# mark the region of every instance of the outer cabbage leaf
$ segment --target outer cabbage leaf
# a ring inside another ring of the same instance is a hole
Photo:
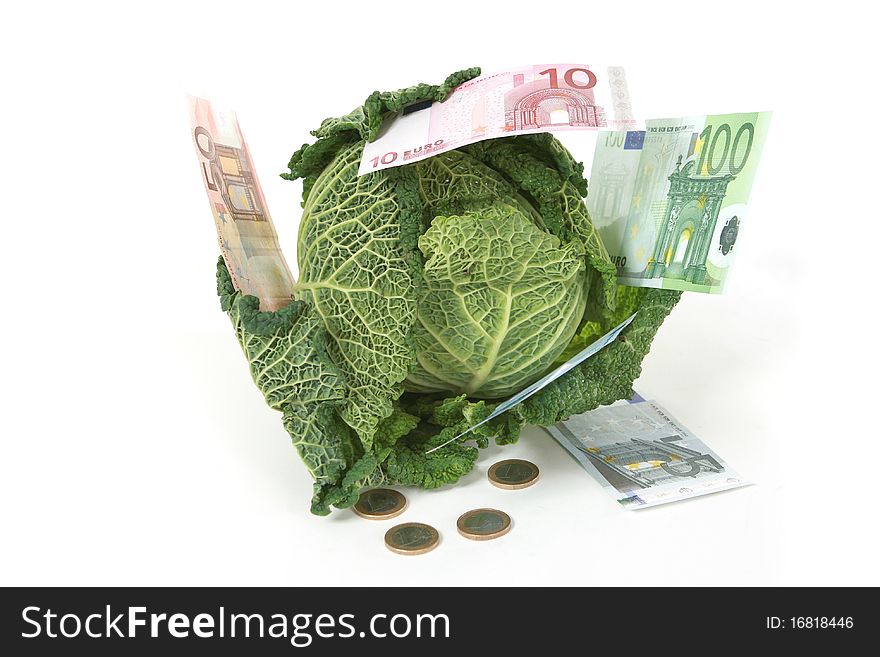
[[[284,425],[290,434],[299,453],[319,487],[337,482],[352,461],[356,450],[351,434],[336,417],[336,407],[346,394],[341,374],[326,353],[323,323],[315,316],[307,303],[296,301],[275,312],[260,312],[258,298],[235,291],[222,257],[217,266],[217,283],[222,307],[228,314],[234,326],[236,335],[247,359],[251,375],[270,407],[283,413]]]
[[[340,152],[319,176],[313,189],[319,190],[307,198],[300,226],[298,253],[300,277],[297,288],[300,297],[307,298],[329,334],[327,349],[331,358],[345,377],[348,393],[341,406],[341,416],[357,433],[365,449],[370,450],[378,422],[392,412],[392,401],[402,393],[400,382],[407,376],[413,356],[409,336],[415,317],[415,293],[411,260],[406,241],[402,241],[402,221],[418,221],[417,213],[405,211],[406,192],[393,179],[383,175],[356,176],[362,150],[361,144],[352,144]]]
[[[478,455],[476,448],[463,444],[451,445],[430,454],[426,453],[431,446],[456,435],[465,428],[463,421],[446,430],[409,414],[395,406],[394,412],[379,427],[373,451],[366,453],[352,465],[343,478],[336,483],[316,488],[316,493],[312,506],[312,512],[320,514],[328,513],[330,506],[347,507],[355,503],[361,490],[369,487],[393,485],[416,486],[431,488],[454,483],[461,477],[471,471]],[[480,441],[485,447],[485,440],[480,436]]]
[[[472,469],[477,453],[474,447],[459,445],[427,455],[425,445],[440,430],[398,406],[377,426],[373,451],[365,451],[351,428],[341,418],[339,410],[346,393],[343,376],[326,353],[327,335],[308,302],[296,301],[276,312],[260,312],[257,298],[236,292],[221,257],[217,269],[217,280],[221,306],[229,315],[247,360],[252,377],[271,407],[283,413],[283,423],[301,457],[315,480],[315,490],[311,510],[318,515],[327,515],[331,506],[346,507],[353,505],[363,487],[394,484],[433,487],[454,482]],[[427,428],[413,432],[421,424]]]

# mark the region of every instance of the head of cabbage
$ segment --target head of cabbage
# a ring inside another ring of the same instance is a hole
[[[292,304],[276,312],[259,312],[259,300],[235,292],[221,258],[218,268],[218,290],[249,363],[251,374],[270,406],[282,412],[285,427],[315,480],[312,511],[321,514],[354,504],[362,487],[383,484],[412,485],[430,488],[453,482],[472,469],[477,448],[456,442],[431,453],[427,452],[489,415],[495,401],[513,395],[634,312],[638,316],[616,342],[523,403],[468,434],[477,445],[515,442],[524,423],[546,425],[627,396],[656,330],[678,299],[678,292],[616,287],[614,269],[586,211],[583,166],[550,134],[524,135],[480,142],[411,164],[357,176],[364,143],[376,138],[384,120],[418,101],[443,100],[454,87],[479,74],[479,68],[453,73],[441,86],[419,85],[394,92],[375,93],[351,113],[322,122],[316,141],[293,154],[286,179],[303,178],[303,209],[297,246],[298,278]]]

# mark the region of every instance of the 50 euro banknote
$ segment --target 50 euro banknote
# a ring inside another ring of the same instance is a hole
[[[244,294],[259,297],[261,310],[276,310],[291,303],[294,280],[282,252],[253,163],[250,151],[233,112],[214,107],[210,101],[202,98],[189,97],[189,104],[192,135],[206,192],[215,221],[220,249],[235,288]]]
[[[375,171],[417,162],[442,152],[484,140],[512,135],[573,130],[623,130],[636,128],[624,69],[620,66],[577,64],[543,64],[518,68],[473,79],[457,87],[445,101],[411,106],[386,123],[378,138],[366,144],[358,173],[362,175]]]

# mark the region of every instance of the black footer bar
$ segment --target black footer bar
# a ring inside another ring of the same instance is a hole
[[[55,654],[78,648],[90,655],[125,655],[141,648],[164,655],[193,654],[193,650],[210,650],[215,654],[340,654],[340,650],[381,650],[384,655],[440,655],[456,649],[501,651],[513,655],[578,646],[586,653],[616,645],[623,651],[666,648],[712,655],[714,645],[723,650],[804,645],[813,649],[847,647],[875,633],[878,621],[873,591],[840,589],[598,588],[480,588],[6,588],[0,594],[0,647],[18,649],[4,654]]]

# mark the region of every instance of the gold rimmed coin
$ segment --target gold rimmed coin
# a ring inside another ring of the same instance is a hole
[[[516,490],[526,488],[536,483],[539,477],[539,468],[534,464],[528,461],[519,459],[509,459],[500,461],[492,465],[488,472],[488,477],[491,483],[497,487],[510,490]]]
[[[405,555],[418,555],[426,553],[434,549],[439,544],[439,532],[434,528],[423,523],[411,522],[398,525],[388,530],[385,535],[385,544],[392,552]]]
[[[379,520],[389,519],[400,515],[405,510],[407,503],[406,498],[400,492],[390,489],[378,488],[363,492],[354,507],[355,513],[364,518]]]
[[[457,527],[460,534],[465,537],[472,540],[490,540],[504,535],[511,530],[511,519],[508,514],[498,510],[486,508],[471,510],[460,516],[457,522]]]

